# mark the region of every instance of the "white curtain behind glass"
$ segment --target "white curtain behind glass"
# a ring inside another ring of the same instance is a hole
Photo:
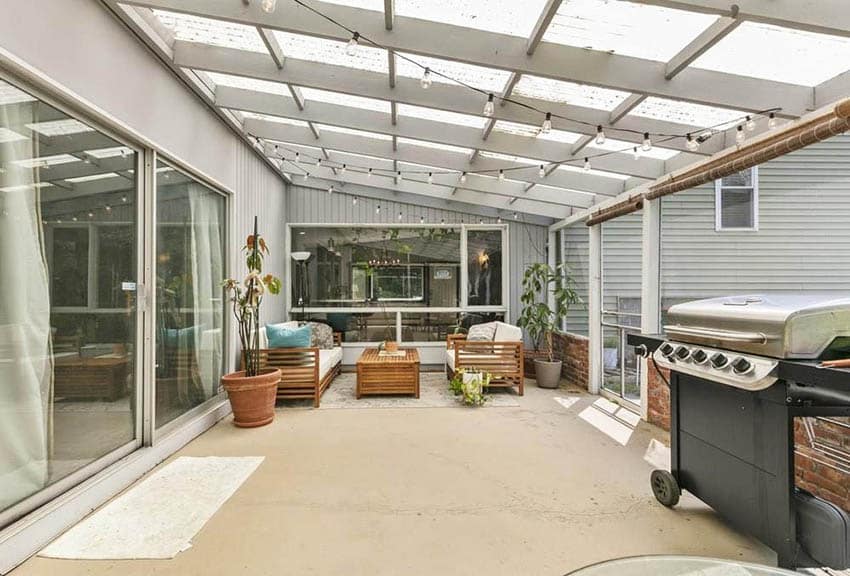
[[[0,303],[0,511],[43,488],[47,481],[50,438],[50,401],[52,393],[52,368],[48,277],[43,248],[38,188],[34,186],[34,170],[13,164],[18,160],[38,157],[36,142],[5,133],[9,140],[0,144],[0,165],[4,170],[0,176]],[[34,101],[0,106],[0,126],[13,130],[33,122]]]
[[[191,183],[188,187],[192,227],[191,248],[193,301],[195,309],[195,327],[194,334],[199,374],[205,398],[210,398],[217,393],[220,375],[221,355],[221,323],[222,306],[220,285],[223,279],[223,253],[221,239],[221,232],[223,200],[202,186]]]

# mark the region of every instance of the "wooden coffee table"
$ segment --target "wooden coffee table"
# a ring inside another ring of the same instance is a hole
[[[365,395],[390,394],[413,394],[416,399],[420,397],[419,374],[420,361],[417,349],[399,349],[407,354],[403,356],[379,356],[378,348],[371,348],[365,350],[357,362],[357,378],[356,395],[358,399]]]

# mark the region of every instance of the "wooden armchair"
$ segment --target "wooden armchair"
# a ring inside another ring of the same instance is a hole
[[[339,357],[322,375],[321,352],[318,347],[263,349],[259,351],[261,368],[275,367],[281,369],[281,380],[278,385],[277,394],[277,399],[312,399],[314,407],[319,407],[321,396],[341,370],[341,333],[334,332],[334,350],[339,350]]]
[[[478,370],[490,373],[492,377],[489,386],[494,387],[517,387],[517,392],[521,397],[524,393],[524,365],[523,342],[468,341],[464,334],[453,334],[447,336],[447,351],[446,372],[449,379],[453,378],[455,371],[459,369]]]

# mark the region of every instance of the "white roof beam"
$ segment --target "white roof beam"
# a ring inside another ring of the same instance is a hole
[[[527,42],[526,51],[527,55],[533,55],[543,38],[552,20],[560,7],[562,0],[548,0],[539,17]]]
[[[617,123],[622,119],[630,112],[646,99],[646,96],[642,94],[632,94],[627,97],[612,111],[610,113],[608,121],[612,126]]]
[[[723,16],[719,18],[672,58],[668,62],[666,67],[665,78],[670,80],[680,73],[689,65],[736,28],[743,21],[737,17],[738,10],[733,5],[732,16]]]
[[[396,15],[394,27],[405,30],[404,35],[385,30],[383,23],[376,24],[373,11],[316,1],[311,6],[390,49],[523,73],[716,106],[723,106],[752,111],[781,107],[785,115],[800,116],[812,107],[812,91],[803,86],[702,69],[688,68],[669,81],[665,80],[666,63],[600,51],[543,42],[538,47],[533,58],[527,56],[527,40],[513,36]],[[347,32],[294,4],[282,3],[272,15],[252,6],[245,10],[228,0],[126,0],[132,4],[178,11],[252,25],[327,38],[345,42],[351,38]]]
[[[285,64],[285,57],[281,48],[273,32],[258,25],[257,30],[271,57],[278,69],[283,69]]]
[[[816,106],[819,108],[846,97],[850,94],[850,70],[838,75],[833,78],[822,83],[814,88]]]
[[[436,82],[425,92],[417,79],[398,77],[395,89],[388,88],[385,74],[288,58],[285,70],[278,70],[262,54],[179,41],[175,45],[175,66],[199,69],[297,85],[407,104],[437,108],[465,114],[482,116],[481,96],[461,87]],[[553,117],[553,126],[559,129],[592,135],[596,134],[595,125],[609,125],[610,113],[599,109],[568,105],[522,97],[513,97],[518,101],[579,121],[573,122]],[[609,136],[638,144],[642,142],[641,132],[662,133],[685,133],[699,131],[702,127],[644,118],[626,117],[617,127],[635,130],[639,133],[609,131]],[[497,107],[493,118],[537,126],[541,121],[541,115],[519,106]],[[721,146],[710,141],[701,146],[700,154],[708,154],[721,150]],[[685,143],[677,140],[664,144],[670,148],[686,152]]]
[[[742,19],[812,32],[842,36],[850,36],[850,13],[847,9],[847,0],[822,0],[810,1],[788,0],[784,1],[770,0],[736,0],[734,4],[727,0],[631,0],[639,3],[724,16],[731,15],[732,7],[738,7],[738,17]]]
[[[395,13],[394,4],[394,0],[384,0],[384,6],[385,28],[387,30],[391,30],[393,29]]]
[[[571,152],[571,156],[575,157],[578,153],[586,147],[590,142],[594,141],[594,137],[588,135],[584,135],[577,141],[572,145]]]
[[[389,114],[325,103],[313,102],[305,111],[300,111],[290,103],[273,95],[226,87],[221,87],[217,90],[216,103],[222,107],[261,113],[308,122],[312,121],[357,130],[426,141],[497,153],[538,159],[547,163],[565,160],[566,146],[561,143],[503,133],[494,133],[487,141],[481,142],[479,129],[409,117],[400,118],[397,126],[390,125]],[[636,162],[628,153],[614,153],[595,159],[598,169],[638,176],[649,179],[663,175],[663,162],[649,158]],[[606,182],[613,179],[601,178]],[[249,118],[246,125],[253,120]]]

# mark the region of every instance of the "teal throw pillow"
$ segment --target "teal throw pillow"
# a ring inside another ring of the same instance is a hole
[[[288,328],[277,325],[267,325],[266,329],[268,344],[269,348],[295,348],[310,347],[311,341],[311,330],[309,325],[296,328]]]

